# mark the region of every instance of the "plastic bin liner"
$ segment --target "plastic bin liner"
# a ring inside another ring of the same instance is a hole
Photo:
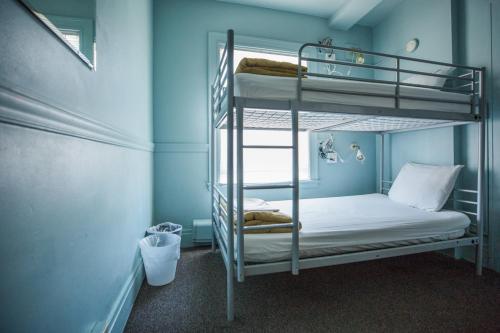
[[[147,234],[149,235],[153,234],[166,233],[171,233],[175,234],[179,236],[182,236],[182,225],[177,224],[170,222],[165,222],[148,228],[147,230]]]
[[[167,233],[152,235],[143,238],[140,242],[140,247],[146,274],[148,284],[155,286],[159,286],[167,284],[173,281],[175,277],[177,262],[179,258],[181,237],[175,234]]]

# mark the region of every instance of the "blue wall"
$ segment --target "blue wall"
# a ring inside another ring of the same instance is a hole
[[[498,95],[500,90],[498,86],[498,62],[494,63],[495,53],[499,51],[498,40],[498,25],[494,20],[500,16],[498,2],[486,0],[476,1],[472,0],[436,1],[414,1],[406,0],[396,7],[386,19],[373,29],[373,49],[378,51],[404,54],[402,50],[407,40],[417,37],[421,41],[417,51],[410,56],[448,62],[455,62],[473,66],[487,66],[488,78],[487,94],[490,106],[490,115],[488,122],[490,144],[488,161],[489,179],[489,223],[490,235],[486,238],[487,250],[486,265],[500,271],[499,248],[500,227],[498,221],[499,208],[498,199],[500,194],[498,190],[499,161],[494,152],[494,147],[500,140],[493,128],[498,121]],[[395,177],[403,164],[407,161],[440,164],[464,164],[465,167],[459,180],[464,187],[476,188],[477,152],[477,125],[470,125],[454,128],[446,128],[395,134],[391,135],[388,145],[391,149],[391,158],[385,168],[392,171],[391,178]],[[490,1],[492,3],[493,27],[490,22]]]
[[[231,27],[236,34],[301,43],[315,41],[327,36],[333,36],[340,45],[353,44],[366,49],[371,48],[371,29],[356,27],[347,32],[330,31],[327,20],[310,16],[287,13],[273,10],[229,4],[210,0],[196,1],[154,1],[154,109],[155,171],[155,222],[171,220],[184,225],[185,231],[184,245],[189,245],[192,220],[196,218],[210,218],[210,197],[206,184],[208,180],[208,112],[207,108],[208,72],[208,32],[224,32]],[[338,147],[346,146],[353,141],[359,141],[369,158],[364,164],[327,165],[320,161],[319,169],[320,185],[303,188],[302,195],[306,197],[374,192],[375,188],[374,136],[370,134],[355,135],[339,133],[337,137]],[[251,193],[269,199],[288,198],[288,192]]]
[[[3,266],[0,288],[0,332],[101,332],[106,328],[121,332],[143,275],[137,244],[152,219],[152,1],[115,0],[97,1],[97,36],[98,58],[97,72],[93,72],[62,43],[15,0],[1,0],[0,5],[0,171],[0,255]]]
[[[376,51],[438,61],[452,62],[453,49],[451,0],[442,0],[438,1],[428,0],[411,1],[407,0],[402,2],[394,8],[388,16],[382,20],[380,24],[373,28],[373,50]],[[414,38],[418,38],[420,42],[418,49],[414,52],[410,54],[404,50],[406,42]],[[419,70],[428,70],[433,66],[418,64],[402,61],[400,66],[403,68]],[[377,71],[374,75],[379,78],[391,79],[395,80],[395,74],[388,74],[387,72]],[[385,61],[380,65],[391,66],[391,61]],[[407,78],[402,74],[402,79]]]
[[[373,47],[375,51],[447,62],[453,62],[453,50],[452,9],[451,0],[439,1],[426,0],[422,1],[410,1],[406,0],[399,4],[380,24],[373,28]],[[448,164],[454,163],[454,130],[449,128],[428,130],[405,133],[392,134],[390,138],[391,158],[390,164],[385,167],[387,171],[386,178],[394,178],[406,161],[411,161],[425,163]],[[410,54],[403,50],[407,41],[417,37],[420,41],[419,47],[414,53]],[[387,77],[384,73],[376,72],[375,77]],[[384,63],[385,67],[391,64]]]

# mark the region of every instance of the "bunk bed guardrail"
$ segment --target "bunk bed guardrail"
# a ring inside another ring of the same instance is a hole
[[[482,96],[481,79],[484,74],[482,68],[409,57],[336,46],[328,46],[312,43],[307,43],[302,45],[298,52],[297,87],[297,98],[299,102],[303,101],[303,94],[308,91],[354,95],[377,97],[394,98],[394,107],[399,108],[402,100],[414,100],[432,102],[462,104],[471,105],[471,114],[480,117],[480,100]],[[327,90],[303,86],[303,80],[307,77],[315,77],[391,85],[395,87],[394,94],[359,92],[331,89]],[[300,64],[304,62],[337,65],[368,69],[396,74],[396,80],[356,77],[318,73],[303,73]],[[307,48],[324,49],[332,51],[354,52],[375,57],[395,60],[395,67],[381,66],[364,63],[349,62],[340,60],[332,60],[309,56],[304,56],[304,52]],[[424,88],[467,95],[471,95],[470,102],[428,97],[401,95],[401,87]],[[434,77],[450,80],[454,86],[448,87],[404,82],[401,78],[401,74],[409,74],[427,77]],[[466,73],[454,75],[438,73],[435,67],[428,71],[407,69],[402,67],[404,62],[420,65],[440,66],[453,72],[460,71],[466,71]]]
[[[467,215],[471,221],[471,229],[474,230],[477,226],[477,211],[471,211],[471,209],[476,210],[478,203],[477,196],[479,191],[475,190],[455,187],[447,200],[445,207],[449,209],[457,211]],[[388,195],[390,189],[394,181],[382,180],[382,188],[380,193]]]

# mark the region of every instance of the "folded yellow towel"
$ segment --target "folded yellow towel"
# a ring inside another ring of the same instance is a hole
[[[297,75],[298,65],[286,62],[279,62],[265,59],[253,58],[243,58],[240,62],[236,70],[236,73],[249,73],[254,74],[275,76],[292,77],[296,77]],[[305,73],[307,72],[307,67],[302,66],[302,72]]]
[[[288,223],[292,222],[292,218],[289,216],[280,212],[260,211],[252,211],[244,213],[245,222],[255,220],[274,223]]]
[[[255,210],[244,212],[244,221],[243,225],[246,226],[267,225],[272,224],[291,223],[292,219],[290,216],[285,214],[278,211],[271,211],[265,210],[261,211]],[[262,229],[258,230],[249,230],[245,231],[245,234],[253,234],[276,233],[292,233],[292,227],[287,227],[285,228]],[[221,200],[220,205],[225,210],[227,210],[227,203]],[[234,223],[236,226],[237,220],[236,213],[234,216]],[[299,221],[299,231],[303,227]]]
[[[291,223],[293,218],[283,213],[278,212],[262,211],[251,211],[244,214],[244,226],[249,226],[264,225],[286,223]],[[265,229],[255,230],[248,230],[243,233],[247,234],[252,234],[275,233],[292,233],[292,227],[284,227],[282,228]],[[302,227],[299,222],[299,231]]]

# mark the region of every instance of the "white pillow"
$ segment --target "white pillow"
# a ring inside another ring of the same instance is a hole
[[[420,75],[413,75],[402,81],[402,82],[407,83],[423,85],[430,86],[443,87],[446,81],[446,78],[430,76]],[[437,74],[448,75],[454,70],[451,68],[439,68],[441,69],[437,69],[434,73]]]
[[[454,187],[457,178],[460,171],[464,165],[450,166],[445,166],[431,165],[412,163],[408,163],[403,166],[395,180],[388,194],[389,198],[393,201],[406,204],[410,206],[429,211],[438,211],[443,207]]]

